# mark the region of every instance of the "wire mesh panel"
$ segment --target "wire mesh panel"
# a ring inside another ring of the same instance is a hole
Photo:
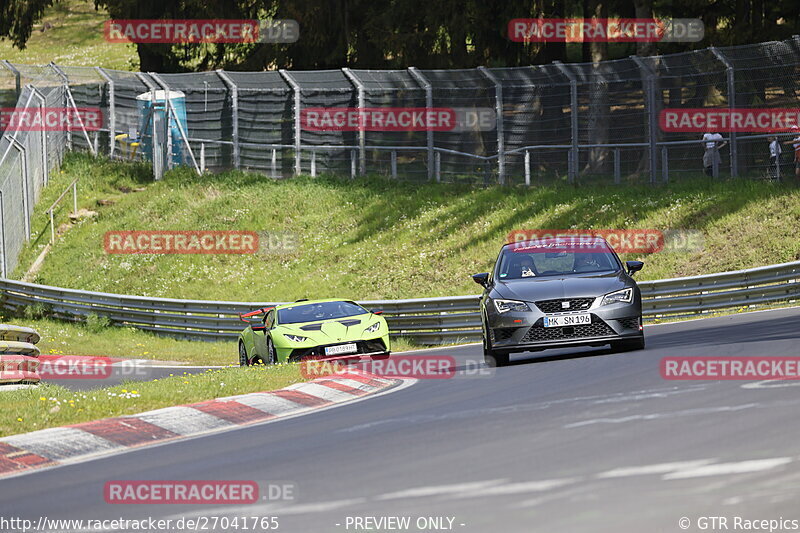
[[[0,160],[0,272],[4,277],[9,276],[16,266],[19,254],[27,238],[26,226],[27,222],[27,201],[25,197],[27,188],[24,179],[24,161],[20,154],[10,147],[10,143],[4,139],[0,144],[0,158],[4,154],[8,154],[4,159]]]
[[[110,78],[113,84],[113,112],[110,105],[112,99],[111,86],[107,81],[105,88],[105,94],[110,106],[105,109],[109,127],[111,127],[111,119],[113,114],[113,135],[115,139],[114,157],[129,160],[139,160],[143,159],[142,151],[135,145],[143,132],[140,132],[141,120],[137,102],[137,96],[150,90],[149,88],[136,73],[104,69],[104,73]]]
[[[197,158],[202,152],[206,168],[213,170],[229,169],[233,167],[232,148],[232,115],[227,86],[217,73],[213,72],[178,74],[163,74],[156,76],[172,91],[179,91],[184,94],[188,129],[187,133],[193,151]],[[180,138],[171,142],[181,142]]]
[[[344,174],[352,173],[354,148],[358,143],[357,132],[340,129],[319,130],[311,128],[309,124],[301,124],[300,143],[302,147],[301,160],[301,170],[306,173],[311,172],[311,164],[313,159],[317,171]],[[294,71],[289,74],[300,88],[302,109],[315,108],[354,108],[358,105],[356,88],[341,70],[324,70],[320,71]]]
[[[255,170],[266,173],[274,178],[291,176],[294,164],[293,155],[294,130],[293,107],[293,96],[291,88],[278,72],[224,72],[236,87],[238,119],[238,135],[240,159],[240,169]],[[232,94],[228,92],[227,103],[232,113],[233,107]]]
[[[454,181],[483,182],[487,181],[496,182],[496,161],[482,159],[496,154],[499,150],[496,123],[491,127],[481,127],[467,128],[463,131],[435,131],[434,136],[434,145],[440,149],[440,181]],[[478,69],[462,69],[460,70],[424,70],[419,72],[431,83],[434,107],[462,109],[495,109],[497,104],[495,83]],[[473,155],[481,157],[469,157]]]

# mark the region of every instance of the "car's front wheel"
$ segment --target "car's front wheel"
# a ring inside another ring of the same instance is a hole
[[[277,354],[272,340],[269,336],[267,339],[267,344],[268,360],[267,364],[273,364],[271,365],[277,364]]]
[[[250,366],[250,362],[247,356],[247,352],[244,343],[240,341],[238,350],[239,354],[239,362],[240,366]]]
[[[644,335],[636,339],[613,342],[612,345],[612,349],[616,352],[626,352],[630,351],[643,350],[645,347],[645,340]]]
[[[491,342],[488,337],[488,332],[484,330],[483,338],[482,340],[485,364],[489,367],[500,367],[508,365],[510,357],[508,353],[499,353],[493,350],[492,351]]]

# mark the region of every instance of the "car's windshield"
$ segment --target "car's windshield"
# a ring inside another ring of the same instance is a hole
[[[571,244],[566,246],[549,243],[526,243],[507,245],[501,253],[496,274],[499,279],[504,280],[511,279],[534,278],[544,276],[555,276],[620,270],[621,266],[611,249],[604,243],[593,243],[588,246]]]
[[[278,323],[282,324],[299,323],[347,317],[366,313],[367,311],[360,306],[351,302],[341,301],[313,303],[297,305],[287,308],[278,310]]]

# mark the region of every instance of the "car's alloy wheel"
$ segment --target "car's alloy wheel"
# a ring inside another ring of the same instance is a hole
[[[250,363],[247,357],[247,354],[245,346],[243,342],[239,342],[239,362],[240,366],[250,366]]]
[[[509,354],[498,353],[492,350],[488,334],[489,334],[488,329],[485,328],[482,338],[484,357],[485,364],[489,367],[501,367],[509,364]]]
[[[277,364],[277,355],[272,340],[268,337],[267,341],[268,359],[267,364]]]

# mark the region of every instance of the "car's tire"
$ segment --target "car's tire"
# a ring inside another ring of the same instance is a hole
[[[491,349],[491,344],[485,332],[482,339],[484,356],[484,361],[487,366],[492,368],[508,366],[510,357],[508,353],[499,353]]]
[[[273,365],[277,364],[277,354],[272,341],[271,337],[267,337],[267,353],[268,361],[265,363]]]
[[[239,365],[243,367],[244,366],[250,366],[251,364],[247,356],[246,348],[243,342],[239,341]]]
[[[613,351],[618,352],[626,352],[639,350],[643,350],[645,347],[645,340],[644,335],[635,339],[620,341],[612,342],[612,347]]]

